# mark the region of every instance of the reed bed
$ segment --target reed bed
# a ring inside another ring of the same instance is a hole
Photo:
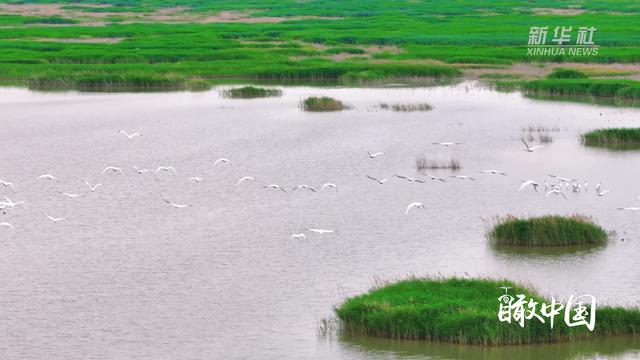
[[[608,238],[606,231],[599,226],[592,218],[584,215],[576,214],[569,216],[550,215],[523,219],[511,215],[497,219],[493,228],[488,234],[491,241],[497,245],[530,246],[559,246],[582,245],[597,245],[606,243]]]
[[[246,87],[228,89],[221,92],[221,95],[226,98],[243,99],[261,98],[268,97],[277,97],[282,96],[282,90],[278,89],[273,89],[256,87],[252,86],[244,86]]]
[[[333,98],[324,96],[326,97],[310,97],[300,102],[300,106],[304,111],[319,112],[338,111],[350,108],[342,102]]]
[[[640,310],[633,308],[598,306],[596,325],[593,332],[589,332],[584,326],[568,328],[562,318],[562,314],[555,317],[554,328],[550,329],[549,324],[540,322],[535,319],[527,320],[524,327],[512,323],[500,322],[497,315],[499,307],[498,298],[504,294],[503,286],[510,286],[509,294],[522,294],[539,302],[550,303],[534,291],[513,282],[504,280],[447,278],[414,278],[401,281],[371,290],[369,293],[348,299],[335,310],[341,322],[341,329],[357,334],[402,339],[422,339],[456,343],[488,345],[525,344],[531,343],[569,341],[580,338],[624,334],[637,334],[640,330]]]
[[[427,159],[425,157],[416,159],[415,165],[417,170],[421,171],[426,170],[440,170],[445,169],[452,170],[456,171],[462,168],[462,164],[460,160],[453,158],[449,160],[445,160]]]
[[[591,131],[582,135],[583,144],[587,146],[602,147],[606,147],[618,149],[640,149],[640,128],[611,128],[609,129],[600,129]]]
[[[433,109],[429,104],[425,103],[408,103],[404,104],[400,103],[393,104],[383,103],[379,104],[380,109],[386,110],[390,110],[398,112],[408,112],[425,111],[429,111]]]

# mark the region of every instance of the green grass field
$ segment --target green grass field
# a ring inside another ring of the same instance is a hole
[[[548,320],[543,324],[535,318],[525,321],[524,328],[515,323],[499,322],[498,317],[499,304],[498,299],[505,291],[499,287],[506,286],[511,287],[509,294],[525,294],[527,299],[532,298],[540,304],[544,302],[548,304],[549,300],[540,296],[533,291],[513,282],[483,279],[434,278],[406,280],[375,289],[366,294],[348,299],[335,310],[347,331],[357,334],[404,339],[425,339],[456,343],[491,345],[520,344],[548,342],[568,341],[583,337],[625,334],[637,334],[640,330],[640,310],[598,305],[594,332],[589,332],[584,326],[576,327],[567,327],[560,315],[555,317],[553,331],[549,325]]]
[[[597,1],[586,3],[575,0],[565,2],[539,1],[534,4],[526,1],[487,2],[476,0],[453,2],[399,0],[374,0],[369,2],[328,0],[306,1],[260,1],[136,0],[88,2],[21,0],[5,2],[19,6],[10,11],[0,9],[0,82],[6,84],[25,84],[35,87],[110,88],[125,87],[169,87],[184,88],[199,87],[220,79],[269,79],[281,81],[297,80],[366,81],[377,79],[411,77],[449,77],[462,75],[461,69],[480,67],[505,67],[522,62],[545,62],[634,63],[640,61],[640,4],[632,1]],[[526,49],[530,26],[593,26],[597,28],[595,40],[600,47],[599,56],[528,56]],[[45,7],[41,13],[20,11],[19,3]]]

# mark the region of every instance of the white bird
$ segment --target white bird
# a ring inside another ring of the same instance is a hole
[[[150,171],[151,170],[144,168],[146,169],[141,169],[134,165],[134,166],[131,167],[139,174],[142,174]]]
[[[4,181],[2,180],[0,180],[0,184],[4,186],[4,187],[8,187],[12,188],[13,191],[15,191],[15,187],[14,187],[13,183]]]
[[[611,191],[609,190],[601,190],[598,188],[595,189],[597,195],[600,197],[604,196],[607,193]]]
[[[170,166],[168,167],[163,166],[159,166],[155,171],[155,173],[159,173],[161,171],[169,172],[170,171],[175,172],[173,173],[177,174],[177,172],[175,168]]]
[[[335,230],[318,229],[314,228],[307,228],[310,232],[322,235],[323,234],[328,234],[335,233]]]
[[[14,202],[7,197],[8,196],[3,195],[3,196],[6,201],[4,202],[3,203],[4,206],[2,207],[6,206],[12,208],[16,206],[24,203],[24,201]]]
[[[217,159],[214,163],[214,167],[215,166],[220,163],[229,163],[227,164],[232,165],[231,161],[225,158],[219,158],[221,159]]]
[[[137,136],[142,136],[142,134],[136,132],[131,134],[130,134],[123,130],[121,130],[118,132],[126,136],[130,140]]]
[[[623,208],[616,208],[619,210],[626,210],[635,212],[640,211],[640,207],[625,207]]]
[[[304,189],[309,190],[313,192],[316,192],[316,190],[310,186],[305,184],[301,184],[293,188],[292,191],[294,191],[298,189]]]
[[[560,195],[565,198],[566,201],[567,199],[566,195],[562,191],[557,189],[554,189],[550,191],[546,194],[546,198],[547,197],[553,194],[554,195]]]
[[[435,145],[439,145],[447,147],[450,146],[455,145],[459,145],[462,143],[456,142],[434,142],[431,144]]]
[[[332,183],[326,183],[322,185],[321,190],[323,190],[327,188],[331,188],[335,190],[336,191],[338,191],[338,189],[336,185]]]
[[[505,172],[497,170],[489,169],[491,170],[485,170],[480,172],[480,173],[484,173],[486,174],[490,173],[491,174],[499,174],[504,176],[508,175]]]
[[[286,190],[280,186],[276,184],[270,184],[268,185],[264,185],[263,188],[268,188],[275,189],[279,190],[283,192],[286,192]]]
[[[0,222],[0,227],[7,227],[14,231],[15,231],[15,227],[11,224],[7,222],[2,222],[1,224]]]
[[[54,222],[58,222],[63,220],[65,219],[61,217],[59,218],[53,217],[49,215],[45,214],[44,214],[47,218]]]
[[[99,183],[94,185],[91,184],[87,181],[83,179],[83,182],[90,188],[90,192],[95,192],[98,187],[102,185],[103,184]]]
[[[430,180],[437,180],[442,182],[446,182],[447,181],[439,177],[429,174],[425,172],[423,172],[424,175],[430,178],[432,179]]]
[[[38,179],[45,179],[49,180],[58,181],[60,180],[54,176],[50,174],[45,174],[40,176],[39,175]]]
[[[203,182],[203,178],[199,177],[191,177],[190,176],[189,181],[193,181],[197,183],[201,182],[202,180]]]
[[[405,214],[406,216],[412,208],[418,208],[425,209],[425,207],[423,203],[419,202],[414,202],[410,204],[406,207]]]
[[[426,183],[425,182],[425,181],[418,179],[413,178],[405,176],[394,174],[393,176],[403,179],[405,179],[409,181],[410,182]]]
[[[236,186],[237,186],[246,181],[255,181],[255,178],[250,176],[246,176],[244,177],[243,177],[237,181]]]
[[[304,233],[299,233],[297,234],[292,234],[290,238],[293,239],[306,239],[306,237]]]
[[[393,175],[387,178],[380,180],[368,175],[366,175],[367,177],[368,178],[374,181],[375,181],[380,184],[383,184],[389,180],[394,177]]]
[[[367,150],[367,154],[370,156],[368,157],[373,159],[377,157],[377,156],[384,155],[384,152],[378,152],[372,153],[368,151]]]
[[[102,172],[102,174],[106,173],[106,172],[110,171],[114,173],[120,173],[123,171],[120,168],[111,166],[107,166]]]
[[[547,176],[552,177],[557,179],[561,182],[565,182],[568,183],[570,182],[577,181],[577,180],[569,178],[567,178],[555,175],[556,174],[550,174]]]
[[[539,145],[531,147],[530,147],[524,139],[523,137],[522,139],[521,139],[524,144],[526,148],[525,151],[529,152],[533,152],[536,150],[544,147],[543,145]]]
[[[163,198],[163,201],[169,204],[173,207],[178,208],[186,208],[189,206],[185,204],[180,204],[174,203],[168,200]]]
[[[60,193],[70,198],[75,198],[81,196],[80,194],[76,194],[64,192],[62,192]]]
[[[477,179],[468,176],[462,175],[452,175],[449,177],[456,178],[463,180],[474,180],[474,181]]]
[[[519,191],[523,190],[526,187],[530,185],[533,186],[534,189],[537,193],[539,184],[536,182],[532,180],[526,180],[524,181],[523,181],[518,190]]]

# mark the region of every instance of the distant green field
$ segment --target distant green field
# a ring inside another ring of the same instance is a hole
[[[634,63],[640,61],[640,3],[633,1],[568,1],[564,2],[538,1],[534,5],[527,1],[403,1],[375,0],[366,2],[329,0],[307,1],[263,1],[135,0],[82,2],[34,0],[6,1],[5,3],[61,4],[59,12],[45,16],[8,14],[0,15],[0,82],[42,86],[93,87],[144,86],[171,86],[188,88],[193,81],[199,84],[217,79],[334,80],[367,80],[394,77],[456,77],[465,66],[505,66],[520,62],[557,62]],[[594,38],[600,49],[598,56],[528,56],[526,49],[530,26],[573,26],[593,26],[598,29]],[[226,11],[244,19],[239,22],[220,22]],[[169,19],[152,17],[158,10],[175,12]]]

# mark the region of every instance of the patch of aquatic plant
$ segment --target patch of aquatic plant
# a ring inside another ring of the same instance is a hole
[[[399,103],[393,104],[383,103],[379,103],[379,107],[384,110],[390,110],[398,112],[409,112],[424,111],[428,111],[434,109],[429,104],[425,103],[405,103],[407,104]]]
[[[338,100],[334,99],[330,97],[322,96],[324,97],[310,97],[304,100],[300,103],[301,108],[305,111],[320,112],[333,111],[337,111],[342,110],[350,108],[342,102]]]
[[[571,69],[560,69],[560,68],[555,70],[547,76],[547,78],[552,79],[585,79],[589,77],[583,72],[577,70]]]
[[[470,344],[497,345],[568,341],[581,338],[623,334],[637,334],[640,330],[640,310],[633,308],[598,306],[594,332],[589,332],[584,326],[568,327],[562,319],[562,314],[555,317],[553,330],[548,324],[532,319],[525,322],[524,328],[515,323],[499,322],[498,317],[499,304],[497,299],[505,293],[502,287],[509,287],[509,294],[522,294],[540,303],[551,303],[533,291],[512,281],[485,279],[437,278],[413,278],[370,290],[367,294],[349,298],[334,310],[342,322],[341,329],[355,334],[402,339],[421,339]]]
[[[239,98],[246,99],[268,97],[277,97],[282,96],[282,91],[279,89],[274,89],[264,88],[249,86],[244,86],[246,87],[228,89],[221,92],[223,97],[232,98]]]
[[[599,129],[588,132],[582,135],[583,144],[587,146],[613,148],[611,149],[627,150],[640,149],[640,128],[611,128],[609,129]]]
[[[550,215],[523,219],[511,215],[496,219],[496,223],[488,235],[491,241],[496,245],[535,246],[559,246],[601,244],[607,243],[608,233],[598,225],[591,217],[576,214],[571,216]]]
[[[564,79],[544,79],[531,81],[524,84],[523,89],[528,92],[534,94],[569,96],[583,95],[597,97],[617,97],[628,100],[640,101],[640,82],[631,80],[595,79]]]
[[[462,168],[462,163],[458,160],[453,158],[447,161],[438,160],[434,159],[428,159],[423,157],[416,159],[415,163],[416,169],[420,171],[423,170],[436,170],[445,169],[454,170],[458,170]]]

